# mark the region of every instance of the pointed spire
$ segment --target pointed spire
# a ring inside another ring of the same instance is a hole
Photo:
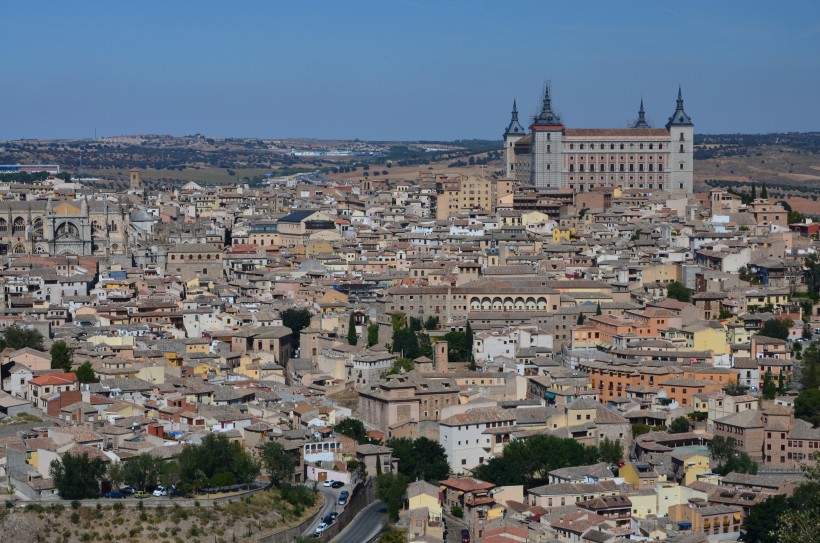
[[[683,104],[682,89],[680,85],[679,88],[676,106],[676,110],[670,118],[666,126],[667,130],[671,126],[675,125],[682,126],[694,126],[689,116],[685,113]]]
[[[533,125],[550,126],[561,125],[560,117],[552,110],[550,88],[549,83],[546,83],[545,88],[541,112],[535,117]]]
[[[506,129],[504,133],[504,139],[510,135],[518,135],[522,136],[526,133],[523,127],[519,122],[518,118],[517,103],[515,99],[514,100],[513,107],[511,115],[511,119],[510,123]]]
[[[632,125],[632,128],[652,128],[647,122],[645,118],[645,112],[644,108],[643,99],[641,98],[638,116],[638,120]]]

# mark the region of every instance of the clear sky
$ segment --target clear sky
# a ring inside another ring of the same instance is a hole
[[[82,137],[150,133],[182,135],[388,139],[500,138],[515,97],[524,122],[536,111],[544,82],[551,81],[555,106],[569,127],[621,127],[635,117],[642,96],[650,123],[662,126],[674,108],[678,84],[683,86],[686,109],[700,133],[799,131],[820,130],[820,1],[754,1],[447,1],[439,0],[369,1],[42,1],[5,1],[0,34],[0,139]]]

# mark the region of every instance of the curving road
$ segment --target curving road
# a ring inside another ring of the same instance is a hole
[[[383,502],[376,500],[363,509],[337,537],[332,540],[332,543],[363,543],[367,542],[381,532],[387,519],[387,511],[386,506]]]
[[[308,535],[312,534],[317,526],[321,523],[323,518],[330,513],[335,511],[339,513],[345,508],[337,504],[339,495],[345,488],[333,489],[329,487],[325,487],[320,483],[317,487],[324,499],[324,504],[319,515],[317,517],[315,521],[309,525],[303,535]]]

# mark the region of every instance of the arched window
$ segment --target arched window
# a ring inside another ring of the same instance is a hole
[[[22,217],[18,217],[14,219],[12,232],[15,234],[22,233],[25,231],[25,221]]]
[[[611,144],[610,145],[610,149],[613,150],[615,149],[615,144],[613,143]]]
[[[0,232],[4,233],[8,231],[8,223],[6,219],[0,218]]]
[[[620,144],[620,148],[622,151],[625,147],[623,143]]]

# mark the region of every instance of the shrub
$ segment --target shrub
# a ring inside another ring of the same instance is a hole
[[[463,509],[456,505],[451,508],[451,514],[455,517],[459,518],[463,518]]]
[[[78,512],[74,511],[71,515],[70,519],[73,524],[78,524],[80,521],[80,516]]]
[[[71,505],[72,508],[75,509],[75,510],[80,508],[81,507],[81,503],[77,500],[72,500]]]

